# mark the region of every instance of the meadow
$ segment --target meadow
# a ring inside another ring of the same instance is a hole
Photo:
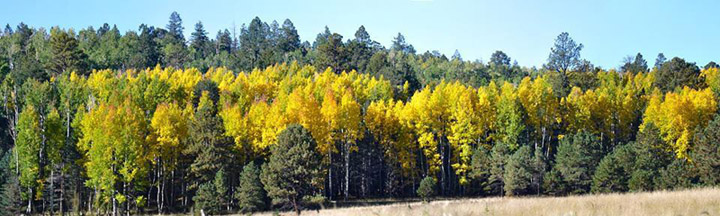
[[[633,193],[619,193],[587,195],[560,197],[501,197],[431,201],[426,203],[418,202],[373,206],[330,209],[315,211],[304,211],[302,215],[345,215],[349,216],[384,215],[400,216],[411,215],[446,215],[450,216],[481,215],[561,215],[565,216],[578,215],[703,215],[720,215],[720,188],[705,188],[674,191],[664,191]],[[272,213],[264,213],[260,215],[272,215]],[[286,214],[295,214],[291,211]]]

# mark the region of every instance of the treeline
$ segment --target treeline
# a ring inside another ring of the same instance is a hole
[[[78,32],[53,28],[50,33],[21,24],[14,30],[7,28],[0,38],[2,117],[2,159],[0,169],[2,214],[73,212],[101,214],[195,212],[216,213],[249,212],[261,210],[317,208],[328,201],[382,197],[558,195],[684,188],[720,184],[720,119],[717,114],[720,89],[720,71],[713,62],[702,69],[678,57],[666,62],[661,54],[651,69],[640,54],[626,59],[620,70],[603,70],[580,58],[581,44],[577,44],[565,33],[559,35],[543,69],[521,68],[498,50],[489,63],[463,61],[458,53],[449,59],[437,53],[417,54],[400,34],[389,49],[371,40],[362,26],[354,39],[343,43],[341,35],[321,32],[313,45],[301,43],[291,22],[267,24],[256,18],[236,36],[223,30],[211,41],[199,23],[188,43],[183,37],[180,17],[174,12],[166,29],[141,25],[139,34],[131,31],[124,35],[106,25],[95,31],[92,27]]]

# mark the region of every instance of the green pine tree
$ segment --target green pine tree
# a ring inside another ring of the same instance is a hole
[[[589,191],[592,181],[592,174],[594,173],[595,167],[600,160],[602,155],[600,148],[600,143],[594,135],[583,131],[572,136],[566,137],[562,140],[558,148],[553,169],[562,176],[562,183],[567,184],[562,187],[568,191],[556,191],[562,193],[581,194]]]
[[[691,156],[692,157],[697,168],[698,174],[703,184],[707,186],[715,186],[720,185],[720,115],[716,115],[714,120],[708,124],[705,129],[696,135],[696,146]]]
[[[505,179],[504,177],[506,164],[510,155],[509,149],[507,145],[503,143],[497,142],[493,147],[490,156],[490,184],[493,191],[494,192],[499,195],[504,195],[504,183]]]
[[[240,174],[239,184],[235,191],[234,197],[237,201],[240,212],[244,213],[257,211],[265,209],[265,192],[261,183],[259,175],[260,175],[260,171],[254,163],[255,162],[251,162],[245,166]]]
[[[597,193],[622,192],[628,191],[628,181],[633,171],[634,161],[635,156],[629,143],[628,145],[616,147],[614,151],[603,158],[598,165],[593,177],[593,181],[591,191]]]
[[[273,201],[273,203],[284,203],[292,205],[295,212],[299,215],[304,200],[308,200],[314,195],[319,194],[319,189],[323,184],[323,176],[321,164],[321,156],[315,152],[317,144],[308,130],[297,124],[290,125],[278,135],[277,143],[271,146],[271,154],[267,162],[263,166],[261,174],[261,180],[268,195]]]
[[[509,159],[505,168],[504,179],[504,188],[506,196],[521,195],[527,193],[530,189],[532,178],[532,173],[533,169],[532,164],[533,162],[531,154],[531,148],[526,145],[519,148]]]

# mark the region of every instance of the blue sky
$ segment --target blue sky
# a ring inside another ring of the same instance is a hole
[[[418,51],[437,50],[449,56],[457,49],[465,59],[479,59],[487,61],[494,50],[502,50],[522,66],[540,66],[545,62],[554,39],[560,32],[567,31],[576,41],[584,44],[582,56],[597,65],[607,68],[616,68],[625,56],[641,52],[651,66],[658,52],[664,52],[666,57],[680,56],[701,66],[710,61],[720,61],[720,19],[717,1],[685,1],[675,0],[661,1],[639,0],[574,1],[548,0],[541,1],[423,0],[374,0],[336,1],[326,0],[190,1],[156,0],[101,1],[37,0],[10,0],[2,3],[4,8],[0,16],[0,23],[15,26],[21,21],[35,27],[58,26],[77,29],[89,26],[99,26],[105,23],[116,24],[121,31],[136,30],[140,23],[164,27],[171,12],[176,11],[181,15],[185,28],[185,35],[189,35],[197,21],[202,21],[213,38],[219,29],[231,29],[234,23],[238,28],[256,16],[265,21],[291,19],[298,30],[302,40],[312,41],[325,26],[349,39],[360,25],[364,25],[373,39],[387,46],[400,31]]]

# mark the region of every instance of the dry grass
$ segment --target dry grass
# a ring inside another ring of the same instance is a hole
[[[720,188],[707,188],[679,191],[669,191],[638,193],[591,195],[563,197],[536,197],[514,198],[490,198],[468,199],[422,203],[417,202],[367,207],[360,207],[333,209],[314,211],[305,211],[302,215],[356,215],[360,216],[383,215],[395,216],[436,215],[450,216],[479,215],[558,215],[566,216],[575,215],[680,215],[720,215]],[[288,212],[282,215],[293,213]]]

